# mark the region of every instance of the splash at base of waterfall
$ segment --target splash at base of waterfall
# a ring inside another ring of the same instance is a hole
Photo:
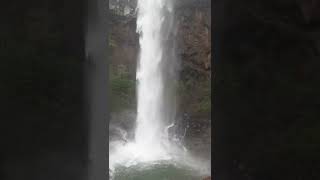
[[[145,146],[138,144],[134,142],[129,142],[125,143],[123,141],[119,142],[113,142],[113,144],[110,144],[116,147],[114,151],[110,153],[109,162],[109,166],[111,170],[113,170],[115,166],[120,164],[121,165],[128,167],[143,162],[153,162],[159,160],[171,160],[173,157],[170,153],[162,149],[164,148],[159,145],[160,144],[155,144],[151,146]]]
[[[155,146],[142,146],[133,142],[115,141],[110,143],[110,147],[115,147],[110,149],[109,163],[110,173],[109,171],[110,179],[115,180],[121,179],[125,180],[134,179],[141,180],[143,176],[152,176],[154,180],[159,179],[175,179],[181,176],[181,178],[185,176],[186,177],[182,179],[190,180],[196,177],[200,177],[208,175],[211,175],[209,166],[199,159],[197,159],[191,155],[189,153],[185,148],[173,143],[165,142],[169,144],[161,146],[159,144],[155,144]],[[158,174],[158,171],[165,173],[162,175]],[[164,174],[167,178],[161,178]],[[133,178],[135,174],[136,178]],[[149,174],[154,173],[156,174]],[[124,178],[129,177],[131,178]]]
[[[168,132],[169,128],[174,128],[174,123],[165,128],[161,141],[145,146],[145,144],[140,144],[132,140],[127,139],[127,134],[124,130],[118,129],[122,136],[120,140],[110,142],[109,147],[109,175],[111,180],[126,180],[133,179],[142,180],[145,175],[147,177],[152,176],[154,180],[159,179],[159,180],[170,179],[181,179],[191,180],[195,177],[201,177],[211,175],[210,165],[205,161],[194,156],[185,148],[181,142],[184,136],[178,138],[174,135],[170,137]],[[160,178],[159,172],[163,172],[167,178]],[[134,176],[130,178],[124,178],[128,176]],[[153,175],[149,173],[156,173]]]

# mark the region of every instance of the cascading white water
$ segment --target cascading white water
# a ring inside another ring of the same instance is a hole
[[[168,120],[164,119],[164,91],[164,77],[163,72],[165,54],[162,46],[166,36],[163,31],[168,28],[163,28],[165,21],[165,17],[172,15],[172,0],[138,0],[137,32],[140,34],[140,55],[136,78],[137,78],[137,115],[135,135],[135,140],[126,144],[115,152],[118,156],[114,154],[110,157],[110,166],[112,169],[113,163],[123,163],[125,160],[127,164],[135,162],[145,162],[158,160],[171,159],[166,148],[170,145],[165,132]],[[170,34],[170,31],[165,32]]]
[[[151,160],[168,157],[164,148],[164,144],[166,140],[162,138],[164,132],[167,120],[164,117],[165,112],[163,112],[164,100],[164,82],[163,67],[165,55],[164,56],[163,41],[165,37],[162,31],[165,19],[164,12],[172,13],[171,0],[138,0],[138,12],[137,29],[140,35],[140,58],[137,73],[138,86],[137,91],[138,108],[137,109],[137,127],[135,133],[135,140],[136,144],[143,148],[141,153],[144,155],[145,160]]]
[[[172,120],[174,112],[170,109],[174,108],[174,102],[172,98],[168,97],[168,79],[173,77],[168,75],[173,71],[171,66],[174,66],[174,50],[168,48],[168,40],[170,43],[170,33],[172,33],[173,0],[138,0],[137,32],[140,34],[140,54],[137,72],[137,117],[136,122],[135,137],[133,141],[123,144],[123,142],[110,142],[115,148],[111,151],[110,149],[109,166],[112,172],[117,165],[126,166],[132,166],[139,163],[147,163],[165,160],[172,160],[179,156],[183,158],[185,162],[180,162],[194,165],[193,160],[183,157],[184,149],[173,143],[169,140],[168,131],[173,125]]]

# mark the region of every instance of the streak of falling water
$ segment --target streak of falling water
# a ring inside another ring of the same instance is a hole
[[[162,0],[151,1],[143,0],[139,0],[138,5],[139,11],[137,25],[138,31],[140,34],[140,46],[141,50],[140,55],[140,60],[137,72],[138,87],[137,88],[138,92],[137,97],[138,102],[137,115],[137,126],[135,136],[136,143],[144,147],[145,152],[149,148],[157,149],[157,153],[155,150],[152,156],[164,156],[160,139],[163,127],[161,107],[163,104],[163,92],[164,88],[163,79],[161,68],[161,64],[163,61],[163,50],[161,46],[161,27],[163,20],[161,13],[162,6],[164,5]]]
[[[137,98],[138,102],[137,113],[137,127],[135,133],[135,141],[138,146],[142,147],[141,151],[144,156],[145,160],[165,159],[169,158],[165,145],[168,145],[167,135],[165,134],[166,128],[170,123],[170,114],[173,113],[167,111],[167,106],[171,106],[173,109],[173,101],[167,102],[168,98],[165,97],[171,94],[167,90],[166,78],[164,68],[169,68],[167,66],[168,62],[173,66],[175,62],[169,62],[174,60],[167,52],[164,46],[166,45],[167,39],[172,32],[171,25],[173,13],[172,0],[138,0],[138,9],[137,30],[140,35],[140,54],[139,65],[137,71],[137,79],[138,83],[137,90]]]
[[[171,24],[173,15],[172,0],[138,0],[138,9],[137,30],[140,35],[140,57],[137,72],[137,79],[138,83],[137,90],[137,98],[138,102],[137,113],[137,125],[135,133],[135,142],[139,148],[140,157],[145,161],[152,161],[162,159],[169,159],[171,158],[168,152],[172,145],[169,143],[166,131],[168,125],[172,123],[170,117],[173,113],[168,110],[168,106],[174,108],[173,101],[167,98],[170,94],[167,87],[168,86],[164,68],[171,68],[167,65],[171,63],[171,67],[175,64],[174,60],[164,46],[169,45],[167,39],[172,31],[172,24]]]
[[[169,35],[171,26],[170,21],[173,15],[172,0],[138,0],[138,4],[137,31],[140,35],[139,44],[140,42],[140,53],[139,62],[137,70],[137,114],[135,136],[135,140],[125,145],[121,150],[122,155],[119,157],[111,156],[111,169],[113,165],[112,162],[116,161],[119,163],[128,156],[132,160],[125,162],[146,162],[160,160],[171,159],[167,148],[171,148],[165,131],[170,122],[168,118],[172,113],[166,111],[167,107],[164,106],[173,103],[166,102],[166,98],[165,75],[164,77],[166,63],[169,61],[163,47]]]

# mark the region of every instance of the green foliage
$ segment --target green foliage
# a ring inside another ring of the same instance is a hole
[[[125,108],[129,108],[134,106],[135,104],[135,87],[136,83],[135,80],[131,79],[127,71],[126,70],[125,66],[121,66],[115,67],[113,66],[111,70],[110,80],[111,90],[112,106],[111,104],[112,111],[117,111]]]
[[[211,110],[211,98],[207,97],[203,99],[199,102],[198,110],[196,111],[201,112],[210,112]]]
[[[196,110],[197,112],[206,113],[211,111],[211,89],[210,82],[208,81],[204,81],[199,84],[200,93],[200,97],[201,97],[198,103],[197,110]]]
[[[111,34],[110,32],[109,37],[109,45],[112,49],[113,48],[117,47],[116,41]]]
[[[111,87],[113,94],[118,95],[123,95],[121,96],[128,95],[133,91],[133,90],[135,86],[135,82],[132,80],[128,79],[124,77],[118,76],[111,80]]]
[[[194,77],[190,76],[184,76],[187,78],[179,80],[177,91],[181,101],[183,101],[182,104],[185,104],[184,107],[187,111],[195,113],[209,113],[211,110],[211,81],[208,79],[198,79]]]

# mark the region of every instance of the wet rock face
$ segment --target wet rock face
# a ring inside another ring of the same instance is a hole
[[[139,36],[136,32],[136,18],[128,17],[123,16],[111,15],[110,26],[109,47],[111,56],[110,58],[111,62],[111,66],[115,67],[121,65],[125,66],[129,72],[131,79],[135,79],[136,64],[137,62],[139,50]]]
[[[179,108],[180,112],[186,112],[186,116],[183,116],[183,123],[186,124],[186,130],[184,140],[186,146],[191,152],[204,158],[210,159],[211,154],[211,126],[210,107],[203,111],[200,107],[205,106],[206,102],[210,103],[210,90],[211,72],[211,13],[210,6],[198,6],[195,4],[189,3],[191,4],[186,3],[183,7],[177,9],[176,15],[177,25],[177,53],[181,64],[180,79],[181,83],[185,85],[185,89],[181,95]]]
[[[190,152],[196,155],[201,158],[203,158],[207,160],[210,160],[211,154],[211,121],[206,118],[195,117],[191,117],[189,121],[188,127],[185,136],[185,143],[186,147],[190,150]]]
[[[177,9],[176,15],[177,21],[177,47],[178,54],[181,59],[182,66],[187,66],[192,68],[205,75],[210,75],[211,67],[211,15],[210,8],[206,7],[199,7],[199,8],[191,6]]]
[[[211,0],[184,0],[182,1],[175,1],[175,5],[177,8],[186,7],[210,7]]]

